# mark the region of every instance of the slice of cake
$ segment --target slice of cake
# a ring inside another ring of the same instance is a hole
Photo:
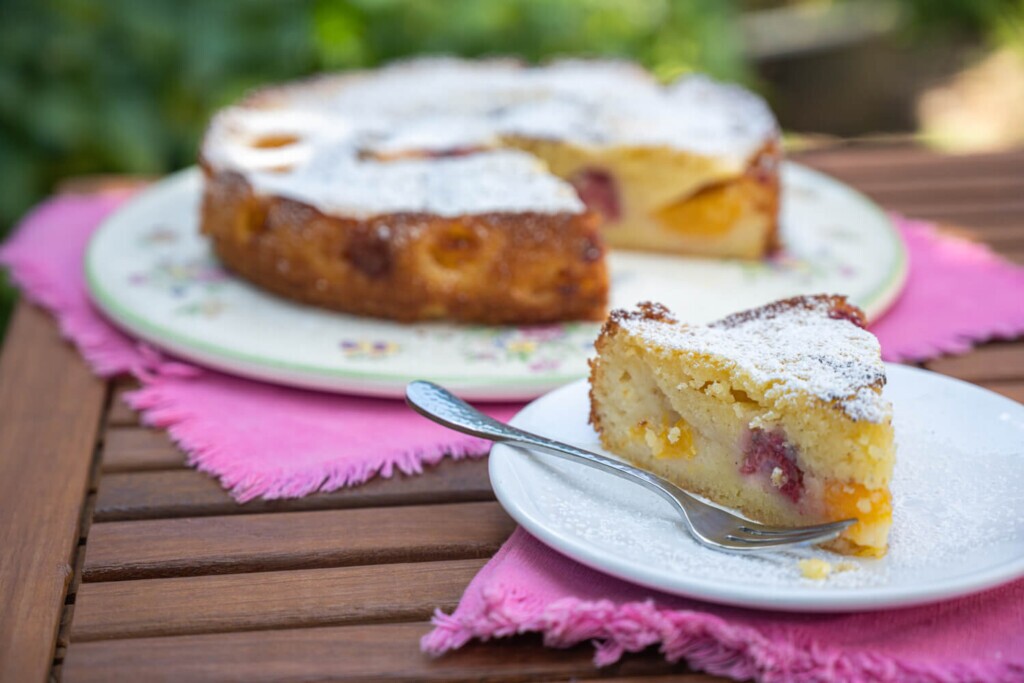
[[[634,311],[614,310],[596,342],[597,356],[591,363],[591,422],[608,450],[685,488],[765,523],[796,526],[852,518],[860,520],[826,547],[848,554],[879,556],[885,553],[891,520],[890,481],[895,460],[890,404],[880,394],[886,378],[877,339],[864,329],[863,313],[840,296],[814,296],[789,299],[733,315],[707,326],[680,324],[664,306],[644,302]]]

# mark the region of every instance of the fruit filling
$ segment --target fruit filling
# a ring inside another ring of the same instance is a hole
[[[642,438],[651,450],[652,455],[658,459],[693,458],[696,454],[696,446],[692,429],[684,419],[680,418],[673,423],[655,429],[645,420],[640,422],[631,429],[631,433],[634,438]]]
[[[803,473],[795,463],[796,455],[794,447],[786,440],[784,435],[778,431],[769,432],[755,427],[749,431],[744,450],[744,460],[740,468],[741,473],[748,475],[760,474],[766,477],[772,486],[794,503],[798,503],[803,493]]]
[[[598,169],[584,169],[574,174],[569,180],[577,192],[582,202],[591,210],[601,214],[606,220],[615,221],[621,217],[621,210],[616,182],[612,175],[606,171]]]
[[[676,232],[707,237],[713,237],[723,235],[731,230],[744,213],[745,207],[745,196],[742,185],[737,182],[727,182],[702,189],[694,194],[681,198],[676,202],[662,208],[655,213],[655,217],[667,228]]]
[[[833,481],[826,487],[825,500],[830,517],[837,519],[856,518],[859,522],[850,529],[851,533],[859,533],[866,525],[870,526],[891,518],[892,514],[891,494],[886,489],[872,490],[859,483],[846,483]]]

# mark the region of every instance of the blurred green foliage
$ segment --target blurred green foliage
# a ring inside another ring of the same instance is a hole
[[[904,36],[909,39],[954,33],[980,36],[994,45],[1012,45],[1024,48],[1024,0],[900,0],[906,15]]]
[[[211,112],[257,85],[323,70],[371,66],[407,55],[426,52],[468,55],[517,54],[534,61],[560,54],[613,55],[638,59],[665,77],[698,68],[729,79],[744,77],[731,1],[615,0],[370,0],[281,2],[274,0],[7,0],[0,4],[0,229],[47,193],[61,176],[99,172],[159,174],[193,163],[197,141]]]

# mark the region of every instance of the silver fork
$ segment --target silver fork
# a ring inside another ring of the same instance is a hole
[[[515,428],[485,415],[438,385],[424,381],[414,381],[406,386],[406,401],[416,411],[438,423],[458,431],[493,441],[514,444],[544,451],[561,458],[614,474],[645,487],[672,503],[682,517],[690,533],[701,544],[717,550],[742,553],[821,543],[835,538],[858,520],[852,519],[805,527],[784,527],[763,525],[706,503],[668,481],[651,473],[607,457]]]

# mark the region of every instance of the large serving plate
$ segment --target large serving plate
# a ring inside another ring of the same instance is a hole
[[[135,335],[182,358],[231,373],[284,384],[348,393],[398,397],[412,378],[441,382],[464,397],[480,400],[530,399],[583,375],[598,325],[590,323],[566,323],[541,327],[493,327],[436,323],[411,325],[335,313],[290,302],[249,285],[222,270],[197,227],[202,178],[195,168],[173,175],[135,197],[100,226],[85,257],[88,283],[93,300],[113,322]],[[643,299],[664,302],[683,320],[703,322],[787,296],[822,292],[846,294],[872,318],[879,316],[898,294],[907,270],[903,245],[888,217],[866,197],[831,178],[791,162],[783,167],[782,253],[763,263],[705,260],[620,251],[611,254],[612,306],[630,306]]]
[[[711,550],[694,542],[671,506],[647,490],[615,476],[554,457],[502,444],[493,446],[489,461],[490,478],[498,499],[515,520],[543,542],[586,565],[627,580],[662,591],[725,604],[790,611],[855,611],[903,607],[966,595],[1024,576],[1024,406],[997,394],[951,378],[910,367],[889,365],[885,395],[894,405],[897,459],[893,481],[894,519],[888,555],[880,560],[841,557],[825,551],[802,549],[741,556]],[[532,402],[510,422],[521,428],[606,455],[588,423],[588,384],[582,379]],[[804,578],[797,560],[814,556],[848,568],[821,581]]]

